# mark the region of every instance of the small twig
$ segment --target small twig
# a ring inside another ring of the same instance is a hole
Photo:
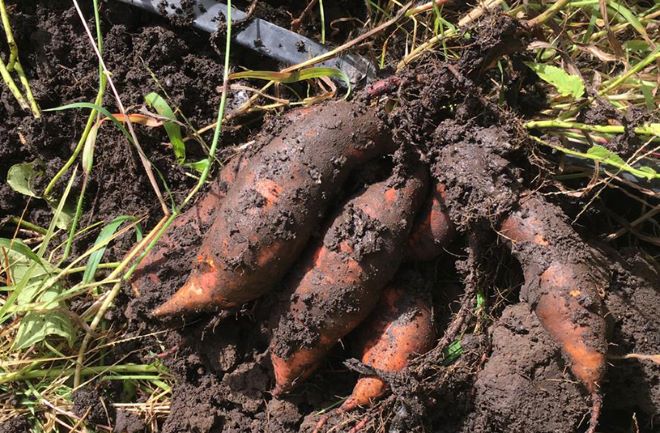
[[[252,0],[251,4],[245,12],[245,16],[239,20],[234,20],[232,25],[237,26],[247,22],[252,19],[253,16],[256,10],[256,6],[257,6],[259,0]]]
[[[552,6],[547,9],[541,14],[532,19],[526,21],[526,25],[531,28],[531,27],[535,27],[544,23],[554,16],[557,13],[570,1],[568,0],[557,0]]]
[[[409,2],[399,10],[397,14],[387,21],[350,41],[349,41],[330,51],[301,63],[285,68],[280,72],[291,72],[309,66],[316,64],[337,56],[340,53],[379,33],[397,22],[400,18],[404,16],[406,11],[410,8],[412,3]]]
[[[300,15],[299,14],[298,18],[292,20],[290,25],[292,30],[296,31],[297,30],[298,30],[306,16],[307,16],[318,2],[318,0],[311,0],[307,5]]]

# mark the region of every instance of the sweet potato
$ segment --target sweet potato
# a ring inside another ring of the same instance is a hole
[[[405,368],[412,357],[426,352],[432,348],[436,338],[432,315],[432,304],[430,294],[419,281],[420,276],[410,272],[400,272],[393,281],[385,288],[379,302],[371,316],[358,329],[356,339],[362,352],[361,359],[365,365],[387,372],[396,372]],[[341,410],[347,411],[359,406],[366,406],[386,392],[388,386],[380,377],[361,377],[356,384],[351,396],[341,405]]]
[[[561,210],[538,197],[533,197],[522,202],[520,209],[508,217],[501,226],[501,234],[511,241],[513,253],[522,264],[525,277],[525,285],[521,294],[531,305],[543,326],[559,345],[571,364],[571,371],[583,383],[594,399],[590,431],[595,430],[600,409],[599,385],[605,372],[607,345],[602,301],[599,293],[607,288],[608,279],[603,270],[607,268],[606,262],[600,254],[580,239],[576,232],[561,218]]]
[[[412,229],[408,244],[409,253],[407,259],[411,261],[429,261],[434,259],[439,256],[447,245],[452,239],[455,233],[455,229],[448,215],[444,204],[445,190],[444,184],[436,183],[434,188],[431,189],[431,193],[421,210]]]
[[[160,274],[164,272],[167,262],[168,255],[174,254],[184,247],[173,237],[185,227],[192,227],[204,233],[212,223],[228,189],[234,181],[239,170],[246,165],[247,160],[242,153],[228,161],[219,174],[218,179],[213,182],[209,190],[192,206],[175,219],[151,250],[142,260],[133,275],[130,283],[133,290],[137,293],[141,293],[141,288],[147,285],[156,286],[161,284]]]
[[[312,108],[305,108],[293,115],[297,119],[283,129],[251,158],[246,169],[241,171],[218,211],[218,215],[200,249],[191,275],[183,287],[168,301],[153,312],[156,316],[179,314],[207,310],[217,307],[229,308],[257,298],[278,283],[300,254],[320,222],[326,209],[352,170],[369,160],[392,151],[394,146],[374,111],[346,101],[336,101]]]
[[[421,204],[426,188],[427,175],[424,169],[400,178],[395,174],[385,181],[370,185],[366,190],[343,205],[320,241],[311,246],[307,259],[294,269],[285,283],[287,289],[278,322],[271,343],[271,358],[274,369],[276,383],[274,396],[289,390],[299,381],[311,374],[331,347],[351,331],[366,318],[377,302],[382,289],[393,276],[402,258],[414,215]]]

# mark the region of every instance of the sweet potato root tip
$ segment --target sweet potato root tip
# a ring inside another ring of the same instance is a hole
[[[422,201],[426,187],[425,170],[420,171],[407,179],[373,184],[360,194],[350,200],[339,210],[320,242],[311,246],[305,260],[294,269],[286,283],[288,297],[276,313],[278,323],[271,341],[271,356],[275,373],[277,395],[288,391],[297,383],[311,374],[331,348],[365,319],[376,304],[381,290],[393,276],[402,258],[404,245],[408,237],[413,217]],[[382,206],[386,195],[395,201],[392,206]]]
[[[162,317],[180,315],[186,313],[207,311],[209,304],[222,306],[226,309],[234,306],[227,303],[222,299],[218,299],[214,297],[215,293],[204,289],[212,284],[209,280],[214,278],[215,274],[211,272],[199,274],[189,279],[172,297],[151,312],[154,317]]]
[[[340,411],[347,412],[356,408],[371,405],[374,400],[385,394],[387,390],[387,385],[382,379],[374,377],[363,377],[359,379],[354,388],[351,395],[340,407]]]
[[[202,306],[195,302],[185,303],[186,295],[181,295],[176,310],[178,314],[206,309],[239,305],[259,297],[275,285],[291,267],[304,248],[332,199],[353,170],[369,160],[392,151],[394,147],[374,111],[346,101],[335,101],[288,115],[287,119],[296,119],[281,130],[275,138],[261,138],[265,144],[250,160],[247,167],[239,173],[199,250],[204,262],[214,262],[213,269],[203,269],[195,263],[190,279],[197,280],[188,287],[208,291],[204,298],[211,301]]]
[[[508,217],[501,225],[501,234],[512,242],[512,251],[522,265],[525,276],[524,296],[531,305],[543,326],[558,344],[571,364],[571,371],[594,397],[590,431],[597,425],[600,408],[599,385],[605,373],[607,344],[605,333],[606,324],[602,313],[603,309],[599,291],[607,287],[608,279],[603,270],[607,266],[599,253],[582,241],[570,226],[562,219],[560,210],[537,197],[522,202],[521,208]]]
[[[445,192],[445,185],[437,183],[423,206],[414,224],[409,240],[409,255],[408,260],[413,261],[430,261],[442,254],[443,250],[451,241],[455,233],[455,229],[446,211],[444,202]]]
[[[414,286],[420,281],[411,271],[404,276],[400,275],[384,290],[382,298],[370,317],[360,328],[357,338],[362,347],[361,359],[364,364],[385,372],[396,372],[405,368],[412,357],[426,352],[432,348],[436,338],[432,315],[431,295],[422,288]],[[350,397],[344,403],[340,409],[347,411],[359,406],[367,406],[387,391],[387,384],[379,377],[363,377],[358,380]]]
[[[554,339],[559,342],[566,355],[572,362],[571,369],[574,375],[585,385],[589,392],[593,393],[602,379],[605,369],[605,354],[602,350],[601,344],[596,344],[604,336],[598,335],[600,330],[604,331],[604,323],[599,323],[604,320],[596,314],[583,309],[580,304],[580,299],[584,294],[584,290],[574,285],[574,281],[579,281],[578,277],[574,274],[575,268],[554,262],[540,277],[540,289],[547,293],[540,297],[536,306],[535,311],[540,321]],[[590,272],[587,268],[576,267],[581,272]],[[576,321],[576,313],[583,314],[582,318]]]

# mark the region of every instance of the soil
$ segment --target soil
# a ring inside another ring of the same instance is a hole
[[[461,355],[455,359],[441,346],[400,374],[388,378],[392,395],[371,409],[342,414],[331,412],[324,428],[346,431],[360,423],[365,431],[504,432],[550,432],[585,431],[588,421],[589,395],[572,377],[567,362],[525,303],[518,303],[523,277],[520,267],[491,231],[516,204],[523,190],[547,187],[537,167],[531,166],[518,120],[541,110],[545,97],[522,62],[525,34],[513,20],[490,15],[470,33],[475,43],[466,44],[470,62],[453,64],[429,55],[401,74],[380,98],[398,102],[379,114],[398,142],[406,142],[430,165],[433,177],[453,186],[447,190],[447,208],[459,234],[439,261],[405,264],[421,273],[431,289],[437,335],[447,334],[464,302],[462,295],[469,285],[487,281],[492,290],[483,293],[489,311],[467,319],[459,328]],[[124,359],[138,363],[162,360],[174,379],[170,413],[157,421],[158,432],[276,432],[313,431],[323,411],[336,406],[351,392],[362,366],[351,360],[355,353],[350,335],[331,350],[316,371],[290,393],[276,399],[271,394],[274,384],[269,349],[273,328],[272,315],[283,292],[276,291],[229,311],[157,320],[150,313],[186,281],[198,246],[216,214],[200,197],[174,234],[160,243],[181,246],[176,251],[164,253],[155,266],[157,273],[137,275],[148,283],[125,285],[111,316],[114,327],[125,327],[125,336],[144,336],[117,346],[106,359]],[[150,91],[164,92],[198,128],[214,122],[222,75],[222,61],[213,38],[188,29],[183,20],[173,24],[115,2],[102,2],[104,56],[125,106],[139,105]],[[598,243],[589,224],[578,228],[607,259],[611,285],[603,294],[608,324],[608,368],[602,388],[605,399],[600,430],[615,433],[652,432],[660,410],[660,368],[640,358],[622,359],[625,354],[656,354],[660,347],[660,276],[639,248],[619,252]],[[95,99],[98,82],[97,61],[69,0],[8,0],[22,63],[42,108]],[[19,110],[5,86],[0,86],[0,236],[8,236],[15,230],[6,217],[24,214],[27,221],[46,226],[52,213],[44,199],[27,199],[6,185],[7,170],[15,163],[37,160],[43,172],[34,185],[39,192],[68,159],[86,123],[87,111],[78,109],[45,113],[41,121]],[[109,123],[99,135],[81,226],[127,214],[146,217],[142,224],[148,231],[163,214],[135,151]],[[93,424],[108,425],[118,432],[150,431],[151,423],[135,414],[111,408],[125,397],[115,384],[93,383],[73,395],[73,411]],[[167,199],[181,200],[195,182],[175,160],[163,129],[136,128],[143,151],[169,185]],[[255,138],[257,143],[245,151],[247,157],[297,119],[295,114],[266,120],[250,118],[226,127],[222,138],[221,161],[235,153],[234,146]],[[510,54],[514,70],[502,99],[508,103],[507,111],[492,105],[482,96],[491,92],[492,59],[504,52]],[[379,180],[400,160],[368,164],[364,173],[347,178],[334,203]],[[306,2],[258,1],[255,13],[285,26],[302,11]],[[326,22],[345,17],[364,18],[364,3],[345,0],[326,5]],[[28,432],[31,423],[16,400],[17,415],[0,424],[0,433]],[[268,69],[277,67],[268,60],[235,49],[232,63]],[[342,42],[358,31],[350,20],[341,20],[327,32],[331,41]],[[370,238],[375,229],[354,211],[349,236]],[[105,260],[118,260],[135,243],[128,235],[107,250]],[[553,198],[554,202],[574,217],[583,201]],[[88,248],[96,234],[90,233],[74,243],[73,257]],[[585,113],[585,122],[598,122],[610,116],[605,108]],[[318,19],[307,18],[301,30],[306,35],[318,35]],[[648,115],[634,113],[619,121],[631,127]],[[228,110],[237,107],[247,95],[232,91]],[[225,179],[205,188],[223,196],[227,188]],[[366,258],[381,248],[376,241],[359,250]],[[200,145],[187,148],[190,161],[204,155]],[[632,135],[616,146],[624,153],[633,148]],[[110,91],[103,103],[112,112],[118,111]],[[58,184],[53,196],[59,196],[69,178],[67,174]],[[81,2],[85,17],[92,17],[90,2]],[[481,241],[482,249],[474,248],[470,232]],[[81,302],[71,308],[83,310],[89,303]],[[321,228],[314,225],[312,238],[319,236]],[[82,182],[74,180],[74,197]],[[403,49],[393,41],[392,52]],[[238,4],[246,11],[250,2]]]

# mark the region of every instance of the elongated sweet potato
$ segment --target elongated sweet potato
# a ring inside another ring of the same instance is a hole
[[[168,228],[151,250],[144,258],[136,269],[131,280],[131,286],[136,293],[141,293],[141,288],[147,285],[156,286],[162,284],[160,275],[166,271],[168,255],[177,254],[181,248],[187,247],[174,238],[175,234],[188,227],[205,232],[213,221],[221,204],[224,199],[229,188],[233,183],[237,174],[246,164],[247,159],[241,154],[229,160],[219,173],[218,179],[213,182],[210,189],[192,206],[178,217]]]
[[[346,101],[337,101],[301,111],[294,122],[284,128],[251,159],[247,167],[238,174],[235,184],[229,191],[210,230],[201,247],[192,273],[185,285],[167,302],[153,312],[158,316],[207,310],[217,306],[224,308],[236,306],[259,297],[280,280],[298,257],[312,234],[317,228],[326,209],[352,170],[370,159],[391,152],[394,146],[379,121],[374,111]]]
[[[400,272],[385,289],[378,304],[369,318],[358,329],[356,339],[362,352],[361,359],[364,364],[385,372],[396,372],[405,368],[412,357],[426,352],[432,348],[436,338],[432,315],[432,304],[430,293],[420,284],[419,275],[409,272]],[[347,411],[359,406],[368,405],[387,391],[387,385],[380,377],[361,377],[356,384],[351,396],[341,405],[341,410]]]
[[[600,254],[580,239],[576,232],[561,218],[561,210],[538,197],[533,197],[522,202],[520,209],[507,218],[501,226],[501,234],[512,242],[512,251],[522,265],[525,276],[525,285],[521,294],[531,305],[543,326],[560,346],[571,364],[571,370],[592,395],[594,402],[590,431],[595,430],[600,410],[601,398],[599,394],[599,385],[605,372],[607,344],[602,302],[599,292],[607,289],[608,279],[604,271],[608,266]]]
[[[444,204],[445,190],[444,184],[436,183],[414,224],[408,243],[409,254],[406,260],[413,261],[430,261],[442,254],[443,250],[452,239],[455,233],[455,229],[453,224],[450,220]]]
[[[426,171],[421,169],[401,179],[395,174],[385,181],[371,185],[359,195],[349,200],[340,210],[325,233],[323,240],[310,248],[308,258],[297,267],[288,278],[284,304],[271,342],[271,355],[276,383],[273,393],[278,395],[289,390],[313,371],[331,347],[363,321],[377,303],[381,290],[394,275],[404,254],[404,248],[415,214],[423,199],[426,188]]]

